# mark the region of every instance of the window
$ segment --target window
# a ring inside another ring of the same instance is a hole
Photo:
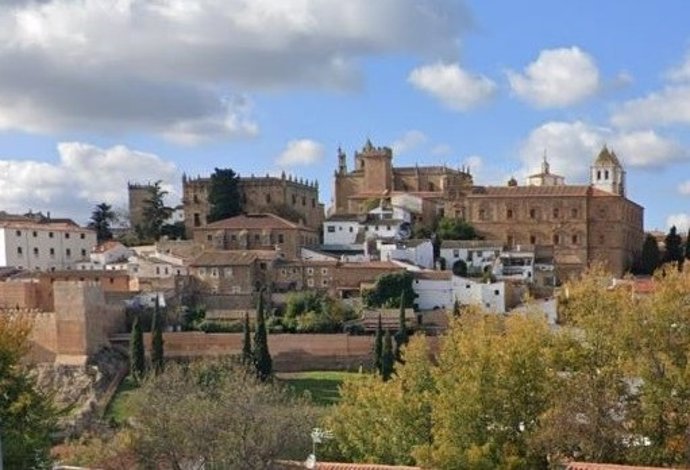
[[[486,218],[486,213],[485,209],[479,209],[479,219],[481,220],[485,220]]]
[[[155,270],[156,275],[160,275],[160,268],[158,267],[156,267]]]
[[[109,279],[109,283],[112,284],[114,284],[114,278],[110,277]]]
[[[306,206],[306,197],[302,196],[301,201],[302,201],[302,205],[305,206]]]
[[[508,246],[512,246],[514,241],[514,237],[512,235],[508,235],[507,238],[507,244]]]
[[[512,209],[508,209],[506,215],[508,219],[512,219],[513,217],[513,211]]]
[[[271,197],[270,193],[269,193],[265,195],[265,200],[267,204],[270,204],[271,202]]]
[[[37,248],[33,248],[33,253],[35,257],[38,257],[39,255],[39,249]]]
[[[201,222],[200,215],[199,213],[194,213],[194,226],[197,227],[201,226]]]
[[[259,242],[260,240],[260,236],[259,234],[255,234],[254,236],[254,240],[255,242]]]
[[[601,172],[599,169],[597,172],[597,179],[600,180],[601,178]]]
[[[231,241],[235,242],[237,240],[237,236],[234,234],[233,233],[230,237]]]
[[[328,279],[323,279],[322,282],[322,286],[327,287],[329,283]]]
[[[330,224],[327,228],[328,233],[334,233],[335,231],[335,226],[331,225]]]
[[[349,228],[349,232],[352,233],[353,233],[353,228],[351,225]]]
[[[343,231],[341,230],[343,229],[341,225],[338,229],[339,231]]]
[[[599,244],[602,245],[604,244],[605,240],[604,235],[599,235],[598,240],[599,240]]]
[[[297,200],[296,195],[293,194],[292,197],[292,204],[295,205],[296,205]]]
[[[17,247],[17,253],[20,257],[23,253],[22,247]]]
[[[198,270],[198,275],[204,277],[206,274],[206,269],[204,267],[200,267]]]
[[[229,278],[233,277],[233,268],[231,267],[227,267],[225,268],[224,269],[224,277]]]
[[[321,270],[321,274],[324,275],[328,275],[328,268],[322,268]]]
[[[32,234],[32,235],[35,239],[38,235],[37,231],[33,231]]]
[[[391,226],[389,225],[387,225],[386,228],[387,231],[390,231],[391,230]]]
[[[311,201],[312,208],[315,208],[315,198],[312,198]]]
[[[534,245],[535,243],[536,245],[536,236],[532,235],[530,237],[530,244]]]
[[[207,236],[207,241],[210,241],[208,242],[212,241],[212,236],[213,235],[209,234]]]
[[[169,269],[170,268],[166,267],[164,269],[164,274],[167,275],[169,274]]]
[[[577,218],[578,216],[578,209],[576,208],[572,208],[571,211],[571,218]]]
[[[459,258],[459,249],[454,249],[453,252],[453,257],[455,258]]]
[[[81,249],[81,256],[84,257],[86,256],[86,249]]]
[[[260,269],[262,270],[266,270],[267,268],[267,264],[265,262],[261,262],[260,265]]]
[[[307,270],[307,275],[312,276],[314,273],[314,269],[312,267],[308,267]]]
[[[309,287],[314,287],[314,282],[313,278],[309,278],[307,281],[308,288]]]
[[[231,291],[232,294],[240,294],[241,292],[241,287],[239,286],[232,286]]]
[[[49,232],[48,234],[49,238],[54,238],[54,234],[53,232]]]
[[[559,218],[559,208],[554,208],[553,211],[553,218]]]
[[[50,248],[49,251],[50,257],[53,258],[55,257],[55,250],[54,248]]]
[[[198,204],[200,202],[197,194],[194,194],[193,197],[193,203]]]
[[[83,239],[81,240],[85,239],[85,233],[81,233],[80,235],[80,239]]]
[[[218,269],[216,268],[212,268],[211,271],[211,277],[217,278],[219,275]]]
[[[558,234],[554,234],[553,237],[553,243],[554,245],[558,245],[560,241],[560,238]]]
[[[496,296],[500,295],[500,291],[498,290],[494,290],[494,295]]]
[[[607,180],[609,179],[609,171],[607,170],[605,170],[604,175],[605,175],[604,179]]]
[[[282,244],[283,242],[284,244],[284,235],[282,234],[278,234],[278,243]]]
[[[18,236],[18,237],[22,235],[22,234],[21,230],[17,230],[16,232],[16,236]]]
[[[65,239],[69,239],[70,238],[70,234],[69,233],[65,233]]]
[[[68,248],[66,250],[66,256],[67,258],[71,257],[71,250],[72,249]]]
[[[578,244],[578,236],[577,234],[573,234],[572,237],[572,244],[574,245]]]
[[[534,209],[530,209],[529,214],[531,219],[535,219],[536,217],[536,210]]]

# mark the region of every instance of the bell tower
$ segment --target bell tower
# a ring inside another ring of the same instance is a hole
[[[590,181],[592,186],[597,189],[621,196],[625,196],[625,172],[620,162],[615,153],[604,145],[593,165],[591,166]]]

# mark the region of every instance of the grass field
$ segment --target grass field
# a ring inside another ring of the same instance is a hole
[[[345,378],[358,375],[358,373],[348,372],[316,371],[312,372],[286,373],[277,374],[278,378],[294,390],[298,394],[302,394],[308,390],[314,403],[318,405],[325,406],[336,404],[340,398],[340,393],[339,388]]]
[[[134,391],[139,387],[132,377],[128,375],[121,383],[106,410],[105,416],[106,420],[111,421],[119,425],[123,424],[131,415],[131,407],[129,403],[129,398]]]

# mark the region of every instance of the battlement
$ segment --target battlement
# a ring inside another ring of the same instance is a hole
[[[144,183],[128,182],[128,190],[150,190],[154,185],[154,184],[150,182]]]
[[[283,170],[280,177],[274,176],[267,174],[265,176],[252,174],[249,176],[243,176],[238,174],[239,182],[240,187],[251,185],[274,185],[287,183],[294,187],[301,187],[307,189],[314,189],[318,190],[319,184],[317,180],[310,181],[307,179],[290,174],[286,174]],[[185,174],[182,177],[183,186],[206,186],[210,184],[211,178],[209,177],[197,175],[196,177],[191,177]]]

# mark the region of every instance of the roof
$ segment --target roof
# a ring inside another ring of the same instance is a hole
[[[394,270],[401,270],[404,269],[394,263],[387,261],[372,261],[370,262],[356,262],[344,263],[339,267],[342,269],[371,269]]]
[[[329,216],[326,220],[326,222],[336,222],[340,221],[345,222],[357,222],[364,217],[362,215],[345,213],[339,214],[333,214]]]
[[[235,266],[250,265],[258,260],[272,260],[276,258],[281,254],[272,250],[208,250],[197,257],[189,264],[192,266]]]
[[[417,279],[428,280],[452,280],[452,271],[416,271],[418,272],[413,272],[413,276]]]
[[[621,164],[614,151],[609,151],[605,145],[600,152],[597,158],[594,163],[595,166],[604,165],[608,165],[612,166],[621,167]]]
[[[471,248],[495,248],[497,247],[502,248],[504,244],[502,241],[498,240],[443,240],[441,243],[441,249],[448,249]]]
[[[421,470],[420,467],[386,465],[363,463],[347,463],[325,462],[318,462],[318,469],[321,470]],[[303,463],[299,462],[279,462],[281,468],[286,470],[290,469],[305,468]]]
[[[125,246],[121,243],[114,240],[110,240],[103,242],[97,246],[91,251],[94,253],[103,253],[116,248],[123,247]]]
[[[511,198],[518,197],[583,197],[587,196],[602,197],[606,196],[611,197],[621,197],[614,194],[594,188],[588,185],[558,185],[554,186],[493,186],[475,187],[468,196],[470,198],[479,198],[487,196],[496,197],[507,197]]]
[[[74,230],[79,230],[87,232],[93,232],[93,230],[81,227],[76,223],[69,219],[45,219],[40,221],[28,218],[20,219],[10,218],[12,219],[0,219],[0,227],[6,228],[25,229],[37,229],[61,231]]]
[[[286,229],[298,229],[310,231],[315,231],[312,229],[304,226],[298,225],[276,215],[268,213],[262,213],[260,214],[244,214],[210,223],[199,229],[228,229],[243,230]]]
[[[579,462],[570,462],[566,468],[566,470],[662,470],[662,467],[631,466],[626,465],[612,464],[591,463]]]

